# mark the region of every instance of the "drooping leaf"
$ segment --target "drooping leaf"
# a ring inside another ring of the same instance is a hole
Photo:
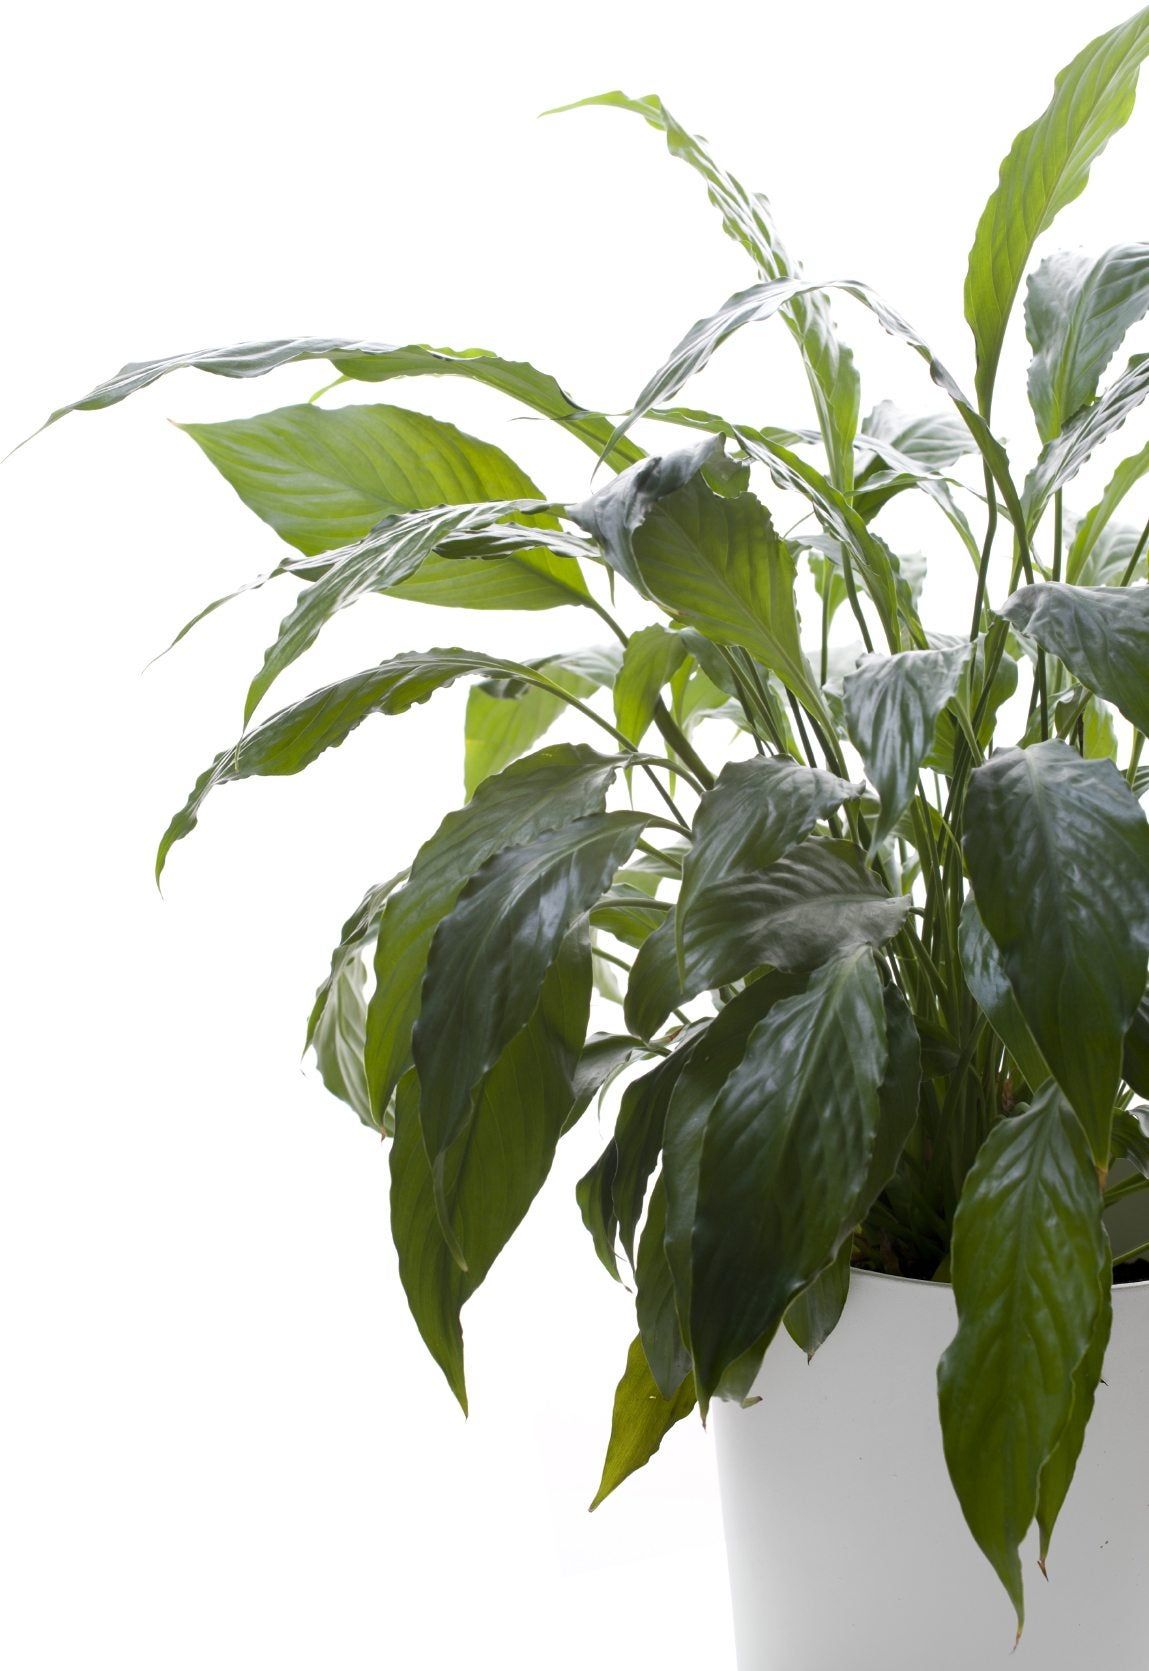
[[[963,846],[981,918],[999,951],[1006,975],[1038,1047],[1085,1128],[1098,1166],[1107,1165],[1113,1104],[1121,1074],[1122,1043],[1144,989],[1149,949],[1149,822],[1121,776],[1109,761],[1085,761],[1062,741],[1049,741],[1024,750],[1003,750],[973,772],[968,789]]]
[[[776,1329],[791,1301],[834,1259],[843,1239],[843,1228],[866,1180],[878,1122],[878,1089],[886,1069],[885,1019],[876,967],[870,950],[857,950],[835,960],[812,975],[804,994],[779,1002],[751,1032],[744,1055],[708,1112],[702,1142],[691,1250],[689,1340],[699,1398],[704,1410],[727,1368]]]
[[[997,610],[1014,628],[1057,657],[1089,689],[1116,706],[1137,729],[1149,731],[1149,587],[1122,588],[1089,588],[1045,581],[1019,590],[1003,603]]]
[[[1069,1420],[1056,1447],[1041,1470],[1036,1517],[1040,1535],[1040,1564],[1044,1575],[1053,1530],[1071,1486],[1092,1412],[1112,1328],[1113,1308],[1111,1273],[1111,1250],[1103,1236],[1103,1250],[1098,1279],[1101,1300],[1088,1348],[1073,1375],[1073,1399]]]
[[[1149,1096],[1149,991],[1145,991],[1124,1039],[1122,1075],[1131,1088],[1139,1094]]]
[[[1023,500],[1027,529],[1035,529],[1054,494],[1072,480],[1098,445],[1119,428],[1149,393],[1149,356],[1142,355],[1131,359],[1127,368],[1096,400],[1071,419],[1055,439],[1047,443],[1025,483]]]
[[[560,745],[547,747],[481,784],[469,804],[448,815],[415,857],[408,882],[386,902],[375,953],[375,986],[368,1008],[365,1062],[373,1106],[377,1119],[410,1063],[410,1047],[429,950],[436,927],[453,907],[465,883],[494,854],[507,847],[531,841],[537,835],[603,809],[606,792],[621,762],[615,757],[605,757],[584,746]]]
[[[536,1007],[542,982],[569,930],[606,890],[615,871],[629,854],[646,823],[646,815],[616,812],[589,814],[558,828],[545,829],[527,842],[495,852],[465,885],[449,912],[435,929],[427,960],[421,1005],[412,1033],[412,1053],[419,1078],[423,1135],[438,1180],[449,1146],[468,1128],[478,1086]]]
[[[763,280],[785,279],[799,270],[785,249],[766,198],[760,193],[751,194],[711,158],[703,139],[684,130],[656,95],[637,100],[616,91],[579,101],[568,109],[591,105],[607,105],[633,112],[664,133],[669,151],[692,167],[705,181],[711,202],[720,210],[725,230],[754,259]],[[859,381],[850,350],[841,344],[834,329],[827,300],[815,291],[795,295],[782,309],[783,317],[802,354],[831,463],[831,474],[836,484],[847,493],[852,485],[853,461],[852,452],[859,413]]]
[[[636,1336],[629,1349],[626,1367],[615,1394],[611,1434],[599,1489],[590,1506],[594,1510],[630,1475],[645,1465],[656,1452],[672,1427],[691,1413],[696,1403],[692,1378],[687,1376],[673,1398],[664,1400],[654,1381],[643,1349],[641,1336]]]
[[[673,905],[663,920],[643,942],[635,959],[628,982],[624,1013],[627,1026],[640,1037],[652,1039],[673,1009],[683,1003],[685,996],[680,974],[676,946],[675,910]]]
[[[422,413],[384,405],[356,406],[332,410],[306,403],[246,419],[182,426],[250,508],[304,555],[318,555],[363,539],[385,516],[452,503],[542,497],[534,483],[501,449]],[[465,607],[539,609],[585,600],[587,591],[576,562],[540,548],[513,553],[504,564],[453,562],[435,557],[436,573],[421,572],[398,585],[395,595]]]
[[[890,834],[915,794],[919,772],[931,750],[941,712],[956,695],[974,648],[968,643],[945,649],[909,650],[890,657],[868,656],[844,681],[844,706],[850,738],[863,760],[867,774],[879,794],[881,809],[872,831],[871,857]]]
[[[624,1034],[596,1033],[587,1039],[580,1054],[574,1076],[575,1095],[571,1118],[578,1118],[618,1074],[637,1061],[645,1059],[649,1054],[648,1048],[643,1041]]]
[[[865,1181],[849,1220],[851,1229],[863,1221],[879,1196],[894,1176],[918,1117],[920,1090],[923,1072],[921,1040],[909,1005],[895,986],[889,985],[882,990],[887,1051],[886,1068],[878,1088],[878,1123]]]
[[[557,691],[512,675],[482,680],[469,691],[464,727],[464,783],[469,798],[479,783],[526,753],[559,717],[568,704]],[[540,674],[554,687],[582,700],[612,680],[619,661],[610,647],[596,647],[526,664],[534,674]]]
[[[848,1301],[850,1284],[852,1238],[843,1241],[835,1257],[788,1306],[783,1319],[786,1331],[810,1361],[836,1328]]]
[[[290,776],[304,769],[326,749],[339,746],[363,720],[376,713],[393,715],[407,711],[459,678],[478,673],[513,677],[531,687],[553,688],[546,676],[535,669],[478,652],[450,648],[406,653],[316,691],[247,732],[232,748],[222,752],[198,779],[184,808],[173,818],[159,846],[155,874],[160,875],[172,844],[192,832],[207,796],[219,785],[253,776]]]
[[[619,730],[636,744],[640,743],[651,723],[663,688],[686,659],[687,651],[680,636],[657,623],[639,630],[630,637],[614,687],[614,703],[616,720]]]
[[[1049,1069],[1035,1041],[1011,987],[999,950],[985,928],[973,895],[968,895],[964,903],[960,919],[959,944],[963,972],[967,986],[996,1033],[1011,1055],[1031,1088],[1041,1086],[1049,1076]]]
[[[1124,575],[1138,537],[1138,531],[1130,530],[1128,536],[1131,541],[1127,553],[1122,549],[1123,541],[1102,540],[1112,528],[1112,518],[1129,491],[1149,470],[1149,443],[1138,452],[1122,461],[1116,468],[1101,498],[1077,526],[1066,559],[1065,576],[1071,583],[1083,585],[1104,585]]]
[[[971,249],[965,287],[965,315],[975,339],[977,358],[976,390],[982,414],[989,415],[996,372],[1010,313],[1035,241],[1065,207],[1084,190],[1092,163],[1132,112],[1140,63],[1149,49],[1149,11],[1144,10],[1090,43],[1057,76],[1052,100],[1036,121],[1018,135],[1001,166],[999,181],[982,214]]]
[[[676,1309],[673,1279],[665,1249],[666,1207],[665,1184],[660,1176],[654,1184],[635,1264],[636,1286],[636,1313],[645,1354],[654,1380],[664,1398],[671,1398],[692,1372],[690,1358],[685,1346]]]
[[[328,1090],[352,1107],[364,1124],[379,1129],[371,1103],[364,1060],[366,1024],[365,959],[372,952],[386,900],[407,875],[403,871],[382,884],[369,889],[351,917],[344,923],[339,941],[332,954],[329,974],[317,991],[307,1026],[304,1049],[313,1048],[321,1077]]]
[[[986,1139],[965,1182],[954,1228],[952,1271],[959,1329],[939,1365],[939,1397],[946,1461],[969,1528],[1006,1588],[1022,1626],[1024,1602],[1019,1550],[1038,1509],[1041,1477],[1071,1419],[1077,1373],[1094,1337],[1102,1300],[1101,1271],[1105,1248],[1100,1192],[1085,1133],[1051,1080],[1028,1110],[997,1125]]]
[[[608,565],[645,596],[648,589],[635,561],[634,536],[660,501],[675,493],[708,469],[725,470],[730,468],[720,438],[711,437],[669,453],[642,459],[582,502],[569,508],[569,518],[593,536],[600,546]]]
[[[567,938],[543,983],[537,1009],[499,1058],[481,1087],[467,1135],[447,1152],[443,1186],[454,1242],[466,1252],[465,1272],[453,1256],[439,1225],[431,1170],[420,1126],[419,1085],[413,1071],[400,1082],[391,1163],[391,1217],[401,1279],[420,1333],[465,1411],[461,1308],[485,1278],[499,1252],[515,1231],[545,1180],[575,1096],[575,1071],[585,1034],[590,998],[589,947],[584,929]]]
[[[1078,251],[1062,252],[1047,257],[1029,278],[1025,304],[1026,333],[1034,354],[1028,377],[1029,396],[1041,438],[1046,443],[1058,435],[1069,419],[1095,398],[1101,377],[1128,330],[1149,308],[1149,244],[1114,246],[1095,261]]]
[[[822,770],[806,767],[787,757],[756,756],[748,761],[728,763],[722,770],[714,787],[701,798],[693,820],[691,846],[686,856],[674,923],[680,952],[685,942],[685,930],[697,901],[732,873],[764,870],[848,801],[857,799],[863,788]]]
[[[697,898],[682,934],[683,993],[687,996],[734,981],[764,964],[787,970],[811,970],[836,955],[862,947],[878,947],[897,933],[904,923],[912,902],[909,895],[894,896],[866,864],[862,852],[850,842],[810,836],[766,868],[727,875]]]

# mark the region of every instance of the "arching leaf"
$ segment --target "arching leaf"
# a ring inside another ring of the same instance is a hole
[[[1113,704],[1141,731],[1149,731],[1149,588],[1086,588],[1051,581],[1026,587],[1010,596],[997,610],[1015,629],[1058,658],[1089,689]]]
[[[672,1399],[664,1399],[654,1381],[643,1349],[641,1336],[636,1336],[629,1349],[626,1368],[615,1393],[611,1434],[599,1489],[590,1506],[594,1510],[630,1475],[645,1465],[656,1452],[672,1427],[691,1413],[696,1403],[692,1377],[687,1376]]]
[[[1129,328],[1149,309],[1149,245],[1136,244],[1113,247],[1095,261],[1079,252],[1061,252],[1047,258],[1029,278],[1025,306],[1026,332],[1034,354],[1028,377],[1029,396],[1042,441],[1050,442],[1073,416],[1094,399],[1102,375]]]

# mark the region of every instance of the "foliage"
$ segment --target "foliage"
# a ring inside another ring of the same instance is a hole
[[[847,1305],[851,1265],[953,1282],[961,1322],[939,1370],[946,1459],[969,1526],[1023,1615],[1019,1544],[1037,1519],[1044,1553],[1074,1468],[1104,1361],[1113,1260],[1104,1223],[1107,1191],[1149,1188],[1144,1119],[1129,1103],[1148,1089],[1149,841],[1141,751],[1149,724],[1149,589],[1143,583],[1146,536],[1116,518],[1149,463],[1149,447],[1119,462],[1100,501],[1075,519],[1062,492],[1149,392],[1149,358],[1103,379],[1127,331],[1149,308],[1149,245],[1046,257],[1030,274],[1024,302],[1036,455],[1024,479],[989,423],[1002,347],[1036,244],[1129,114],[1149,35],[1149,8],[1087,46],[1059,76],[1049,108],[1015,140],[976,231],[964,293],[976,354],[974,400],[898,313],[862,283],[807,280],[783,245],[767,201],[738,184],[656,98],[586,100],[640,115],[697,176],[755,269],[754,282],[689,329],[619,423],[570,399],[551,375],[489,353],[318,339],[259,343],[129,367],[68,410],[106,407],[181,366],[249,378],[297,360],[327,359],[343,384],[429,376],[477,379],[580,439],[614,473],[577,504],[548,499],[502,449],[404,406],[310,404],[187,430],[209,461],[292,549],[275,572],[298,590],[247,696],[246,720],[339,611],[371,592],[486,611],[582,610],[612,641],[519,663],[489,647],[394,654],[258,721],[205,771],[163,839],[159,860],[193,828],[207,793],[240,777],[296,773],[374,714],[398,714],[467,679],[465,801],[424,843],[407,872],[370,890],[344,928],[307,1028],[326,1085],[391,1144],[392,1221],[407,1298],[426,1343],[465,1405],[461,1311],[542,1187],[562,1136],[621,1073],[627,1078],[612,1138],[577,1193],[599,1257],[616,1277],[621,1250],[636,1281],[638,1329],[619,1388],[600,1498],[653,1454],[672,1425],[715,1397],[744,1398],[781,1325],[812,1356]],[[778,317],[794,341],[810,384],[816,427],[752,427],[666,402],[734,335]],[[921,565],[892,546],[884,509],[907,494],[940,511],[976,570],[968,632],[931,632],[920,615]],[[830,314],[844,296],[924,360],[948,407],[910,417],[883,400],[862,418],[859,371]],[[642,416],[678,428],[679,440],[648,454],[631,433]],[[596,745],[545,742],[561,714],[574,715]],[[640,626],[620,624],[616,589]]]

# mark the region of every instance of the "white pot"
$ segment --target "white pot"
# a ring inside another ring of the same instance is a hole
[[[945,1468],[936,1398],[936,1365],[957,1324],[951,1287],[854,1271],[849,1302],[839,1326],[811,1363],[780,1330],[753,1390],[762,1402],[745,1410],[729,1403],[712,1406],[732,1585],[739,1671],[974,1671],[1009,1662],[1015,1631],[1012,1607],[965,1525]],[[1144,1585],[1149,1567],[1149,1282],[1116,1287],[1113,1337],[1077,1474],[1051,1542],[1048,1584],[1038,1571],[1036,1538],[1024,1553],[1028,1617],[1015,1665],[1021,1671],[1144,1671],[1149,1661]]]

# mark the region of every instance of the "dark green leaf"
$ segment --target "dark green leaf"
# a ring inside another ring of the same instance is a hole
[[[528,841],[493,854],[467,883],[435,931],[428,956],[420,1011],[412,1033],[412,1053],[419,1076],[423,1135],[438,1181],[450,1146],[468,1127],[479,1085],[536,1007],[542,982],[569,930],[603,893],[645,826],[645,814],[601,813],[580,817],[560,828],[545,829]]]
[[[1075,677],[1098,695],[1113,703],[1137,729],[1149,732],[1149,588],[1088,588],[1053,582],[1028,586],[1013,594],[997,611],[1018,631],[1060,659]]]
[[[1126,369],[1104,392],[1098,400],[1076,415],[1052,442],[1047,443],[1024,485],[1024,507],[1027,529],[1034,529],[1054,494],[1072,480],[1097,446],[1122,425],[1149,393],[1149,355],[1133,358]]]
[[[590,1507],[595,1509],[630,1475],[645,1465],[656,1452],[672,1427],[691,1413],[696,1403],[692,1378],[686,1377],[672,1399],[664,1399],[654,1381],[643,1349],[641,1336],[636,1336],[630,1347],[626,1367],[615,1394],[611,1434],[599,1489]]]
[[[409,1064],[412,1028],[419,1012],[420,994],[434,930],[453,907],[466,881],[495,853],[601,809],[620,760],[599,755],[585,746],[555,745],[542,750],[481,784],[469,805],[449,814],[416,855],[407,884],[388,900],[380,926],[375,959],[375,988],[368,1007],[366,1065],[373,1106],[377,1119]]]
[[[956,695],[974,647],[969,643],[946,649],[909,650],[890,657],[868,656],[844,681],[844,706],[850,738],[862,757],[867,775],[880,795],[881,811],[871,833],[871,857],[888,837],[915,794],[920,769],[930,753],[941,712]]]
[[[687,651],[679,634],[656,624],[635,631],[628,643],[614,687],[614,706],[618,729],[636,744],[640,743],[651,723],[663,688],[686,659]]]
[[[1051,740],[1028,749],[1002,751],[972,773],[967,798],[963,847],[981,918],[1000,952],[1007,977],[1039,1049],[1085,1127],[1098,1165],[1107,1166],[1112,1109],[1121,1074],[1122,1042],[1143,992],[1149,949],[1149,823],[1122,778],[1109,761],[1086,762],[1066,743]]]
[[[834,1258],[804,1291],[793,1300],[785,1312],[783,1320],[786,1330],[810,1361],[836,1328],[848,1300],[850,1284],[852,1237],[842,1243]]]
[[[812,976],[803,994],[779,1002],[753,1030],[742,1059],[726,1081],[704,1124],[691,1250],[689,1337],[699,1397],[704,1410],[727,1368],[751,1348],[774,1333],[791,1301],[834,1259],[866,1178],[878,1123],[878,1088],[885,1073],[887,1051],[881,989],[871,952],[862,949],[835,960]]]
[[[644,1042],[627,1035],[596,1033],[587,1039],[580,1054],[574,1077],[575,1093],[572,1115],[577,1118],[589,1107],[591,1101],[607,1087],[616,1075],[635,1062],[646,1058],[650,1054]]]
[[[1025,306],[1026,333],[1034,355],[1029,372],[1029,396],[1042,440],[1050,442],[1076,413],[1094,399],[1101,376],[1128,330],[1149,308],[1149,245],[1136,244],[1113,247],[1095,261],[1078,251],[1050,255],[1029,278]]]
[[[1122,1074],[1129,1086],[1140,1095],[1149,1096],[1149,990],[1140,1001],[1124,1040]]]
[[[663,921],[671,907],[668,901],[658,899],[619,880],[618,876],[610,892],[591,911],[591,922],[593,927],[604,930],[633,948],[638,948]]]
[[[1049,1076],[1049,1070],[1015,997],[997,947],[985,928],[973,896],[965,899],[960,919],[959,942],[962,967],[967,986],[1031,1088],[1041,1086]]]
[[[1128,1161],[1142,1177],[1149,1179],[1149,1107],[1140,1107],[1132,1109],[1119,1111],[1114,1120],[1113,1135],[1113,1158]]]
[[[698,901],[733,873],[764,870],[842,806],[845,801],[858,799],[862,786],[783,757],[758,757],[724,766],[714,787],[701,798],[693,819],[692,844],[686,856],[676,914],[676,929],[680,950],[685,944],[685,928]]]
[[[365,1124],[380,1130],[371,1104],[364,1061],[366,1010],[364,960],[373,950],[386,900],[407,874],[403,872],[367,892],[356,910],[343,926],[338,944],[332,953],[330,972],[317,992],[307,1026],[305,1048],[313,1048],[320,1074],[328,1090],[348,1104]]]
[[[1026,1112],[1000,1123],[987,1137],[967,1178],[955,1222],[951,1267],[960,1326],[939,1367],[939,1397],[946,1458],[953,1484],[972,1533],[1004,1584],[1022,1625],[1024,1604],[1019,1548],[1037,1512],[1042,1471],[1054,1453],[1072,1415],[1075,1377],[1093,1341],[1102,1299],[1101,1272],[1106,1246],[1101,1220],[1101,1196],[1084,1131],[1051,1080]]]
[[[981,411],[988,416],[997,368],[1010,312],[1035,242],[1065,206],[1084,190],[1092,163],[1133,110],[1139,66],[1149,47],[1149,11],[1143,11],[1088,44],[1056,78],[1054,96],[1039,118],[1017,136],[1001,167],[999,182],[981,216],[970,255],[965,287],[965,315],[974,336],[977,353],[977,393]]]
[[[467,1134],[447,1152],[443,1185],[454,1243],[465,1250],[467,1269],[462,1270],[446,1244],[437,1215],[432,1175],[421,1131],[418,1082],[412,1071],[400,1082],[391,1165],[391,1216],[401,1278],[420,1333],[465,1410],[461,1308],[487,1275],[497,1255],[518,1226],[547,1175],[575,1094],[575,1071],[585,1033],[590,997],[589,951],[585,931],[568,938],[543,982],[538,1007],[484,1080]]]
[[[628,983],[624,1012],[627,1026],[640,1037],[652,1038],[672,1011],[683,1002],[684,996],[676,952],[675,911],[673,906],[659,925],[644,941],[634,962]]]
[[[1072,1406],[1069,1420],[1055,1449],[1041,1471],[1036,1517],[1040,1533],[1040,1564],[1044,1575],[1053,1530],[1073,1479],[1092,1412],[1112,1328],[1113,1308],[1111,1277],[1111,1249],[1105,1243],[1099,1276],[1101,1302],[1087,1351],[1074,1373]]]
[[[584,501],[569,508],[569,518],[592,535],[600,545],[608,565],[645,596],[648,588],[635,562],[634,536],[660,500],[679,491],[706,469],[730,468],[720,439],[712,437],[667,454],[642,459]]]
[[[665,1186],[660,1176],[653,1188],[636,1261],[636,1310],[643,1347],[654,1380],[664,1398],[670,1399],[691,1373],[691,1362],[683,1340],[676,1309],[673,1279],[665,1250],[666,1204]]]

